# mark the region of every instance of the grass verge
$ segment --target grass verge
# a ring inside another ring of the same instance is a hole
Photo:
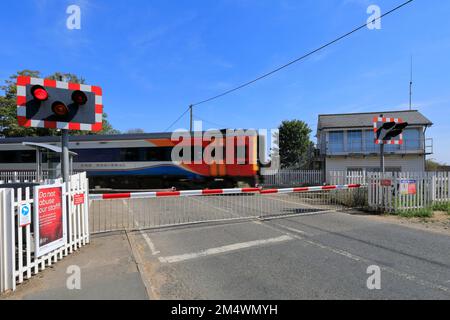
[[[445,212],[450,215],[450,202],[442,202],[438,203],[435,203],[432,208],[435,211],[440,211]]]
[[[407,218],[432,218],[433,216],[433,209],[431,208],[422,208],[424,209],[408,210],[401,210],[394,213],[392,214],[394,215]]]

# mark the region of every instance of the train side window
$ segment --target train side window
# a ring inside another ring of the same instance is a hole
[[[144,151],[144,161],[150,161],[148,162],[157,161],[170,161],[171,157],[172,148],[170,147],[151,147],[149,148],[145,148]]]
[[[72,150],[78,154],[74,159],[75,162],[89,162],[93,163],[102,162],[120,162],[120,148],[100,148],[98,149],[78,149]]]
[[[123,148],[120,153],[121,153],[120,159],[122,160],[120,161],[130,161],[128,162],[140,161],[141,149],[142,148]]]
[[[25,163],[32,163],[36,162],[36,151],[32,150],[24,150],[19,152],[19,156],[20,162]]]
[[[0,162],[3,163],[32,163],[36,161],[36,154],[34,150],[18,150],[16,151],[1,151],[0,154]]]
[[[16,152],[14,151],[1,151],[0,154],[0,162],[3,163],[15,163],[16,161]]]

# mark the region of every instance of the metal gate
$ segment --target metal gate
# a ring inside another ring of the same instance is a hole
[[[340,186],[329,186],[262,190],[257,188],[186,191],[158,192],[90,195],[90,224],[92,233],[126,230],[138,230],[210,222],[258,219],[270,219],[295,215],[308,215],[340,210],[345,208],[358,206],[365,202],[367,189],[359,185],[342,185]]]

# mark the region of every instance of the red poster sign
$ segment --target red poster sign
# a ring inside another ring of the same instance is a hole
[[[36,243],[36,248],[37,256],[41,256],[58,248],[64,245],[66,241],[65,236],[65,232],[66,228],[65,223],[65,204],[62,185],[53,185],[51,186],[41,186],[35,187],[36,202],[35,209],[35,225],[39,227],[35,229]]]
[[[389,179],[384,179],[382,180],[381,181],[381,186],[389,187],[392,186],[392,181]]]
[[[41,247],[62,238],[63,233],[62,224],[62,189],[57,187],[55,188],[40,189],[38,197],[39,205],[39,236],[40,234],[39,243]]]
[[[73,201],[74,205],[80,205],[84,204],[85,198],[83,193],[79,194],[75,194],[73,197]]]
[[[416,183],[411,183],[410,185],[409,183],[408,190],[408,194],[412,195],[416,195],[417,194],[417,190]]]

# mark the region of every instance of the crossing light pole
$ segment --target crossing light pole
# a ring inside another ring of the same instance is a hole
[[[193,130],[193,105],[191,105],[189,106],[190,112],[190,132],[194,131]]]

